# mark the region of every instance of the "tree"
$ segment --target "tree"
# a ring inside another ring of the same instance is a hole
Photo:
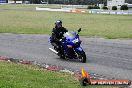
[[[97,0],[97,4],[102,4],[106,5],[107,4],[107,0]]]
[[[132,4],[132,0],[125,0],[126,3],[128,3]]]

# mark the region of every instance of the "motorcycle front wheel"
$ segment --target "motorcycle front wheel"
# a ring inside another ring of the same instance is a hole
[[[77,56],[79,60],[83,63],[86,63],[86,55],[84,51],[80,52],[82,53],[77,53],[78,55]]]

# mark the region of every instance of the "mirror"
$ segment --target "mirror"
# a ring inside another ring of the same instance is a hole
[[[82,31],[81,30],[81,28],[79,28],[78,32]]]

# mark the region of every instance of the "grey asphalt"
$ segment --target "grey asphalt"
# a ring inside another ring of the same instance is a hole
[[[48,48],[52,47],[51,46],[48,41],[49,35],[45,35],[25,34],[15,34],[5,33],[1,33],[0,36],[0,56],[5,56],[18,59],[22,59],[34,61],[34,60],[41,63],[45,63],[55,65],[62,66],[70,69],[77,70],[81,70],[82,67],[85,67],[83,68],[91,73],[94,73],[105,76],[109,78],[124,79],[128,79],[132,80],[132,40],[116,39],[110,39],[96,38],[92,38],[80,37],[83,42],[82,45],[87,56],[87,61],[86,63],[82,63],[78,61],[72,60],[65,60],[61,59],[56,55],[49,50]]]

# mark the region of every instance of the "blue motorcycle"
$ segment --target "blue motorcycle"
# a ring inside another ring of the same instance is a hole
[[[63,58],[67,59],[65,58],[72,59],[79,59],[82,63],[86,63],[86,55],[84,51],[80,45],[81,45],[81,41],[79,37],[79,32],[81,31],[81,27],[78,31],[78,33],[71,31],[73,32],[67,32],[63,34],[63,38],[60,40],[60,44],[61,48],[60,46],[61,49],[57,49],[59,48],[55,46],[54,45],[54,49],[50,48],[48,48],[59,56],[61,57],[59,58]],[[62,52],[64,53],[58,54],[59,50]]]

